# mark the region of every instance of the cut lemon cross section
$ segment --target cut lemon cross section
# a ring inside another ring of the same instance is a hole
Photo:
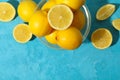
[[[64,30],[68,28],[71,24],[73,20],[73,13],[69,7],[65,5],[56,5],[54,6],[49,10],[48,15],[48,19],[49,23],[51,26],[53,28],[57,30]]]
[[[108,18],[112,15],[115,10],[115,5],[111,4],[107,4],[103,6],[97,11],[96,18],[99,20],[104,20]]]
[[[111,45],[112,41],[112,36],[111,32],[107,29],[103,28],[99,28],[101,29],[96,29],[98,30],[94,31],[91,37],[91,39],[93,46],[99,49],[103,49],[107,48]]]
[[[31,38],[32,37],[32,33],[31,33],[27,24],[19,24],[14,28],[13,32],[13,36],[16,41],[20,43],[24,43],[28,42]]]
[[[115,29],[120,30],[120,19],[116,19],[112,21],[112,24]]]
[[[15,9],[10,3],[4,2],[0,2],[0,21],[6,22],[10,21],[14,18],[16,13]]]

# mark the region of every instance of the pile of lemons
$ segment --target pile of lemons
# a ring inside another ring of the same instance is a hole
[[[31,33],[37,37],[42,38],[40,37],[45,37],[48,42],[52,44],[55,44],[59,46],[64,49],[71,50],[78,48],[81,45],[82,41],[82,35],[80,31],[84,26],[85,24],[85,18],[84,14],[80,9],[85,2],[85,0],[67,0],[69,1],[63,0],[49,0],[41,7],[43,8],[37,8],[37,4],[32,0],[22,0],[18,6],[18,9],[17,9],[19,17],[25,22],[28,22],[28,24],[20,24],[15,27],[13,31],[13,35],[16,41],[18,42],[25,43],[30,40],[31,36]],[[22,28],[23,31],[21,31]],[[21,26],[21,29],[20,28]],[[27,28],[24,28],[25,27]]]
[[[36,8],[38,7],[34,0],[21,0],[18,6],[17,11],[19,16],[23,21],[29,23],[27,24],[24,23],[16,25],[13,31],[13,36],[16,41],[20,43],[25,43],[29,41],[32,37],[32,35],[36,35],[35,36],[40,38],[42,37],[45,37],[48,42],[52,44],[55,44],[59,46],[64,49],[71,50],[78,48],[82,43],[82,35],[80,31],[84,26],[86,21],[84,13],[80,10],[81,6],[84,5],[85,1],[86,0],[49,0],[41,7],[43,8]],[[112,36],[111,32],[107,29],[103,28],[100,28],[93,32],[92,37],[91,35],[91,40],[94,46],[99,49],[103,49],[107,48],[111,45],[112,41]],[[15,9],[10,3],[6,2],[0,2],[0,21],[4,22],[8,22],[15,18],[16,13]],[[107,4],[99,9],[97,12],[96,17],[99,20],[104,20],[108,18],[112,15],[115,10],[115,6],[111,4]],[[112,23],[115,28],[115,29],[120,30],[120,24],[119,26],[120,19],[117,19],[112,21]]]

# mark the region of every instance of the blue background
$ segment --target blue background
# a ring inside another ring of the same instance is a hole
[[[113,19],[120,18],[120,10],[119,6],[120,4],[120,0],[87,0],[87,4],[90,10],[92,17],[92,22],[91,31],[88,37],[81,47],[77,49],[72,51],[62,50],[58,50],[52,49],[47,47],[41,43],[39,39],[36,38],[25,44],[21,44],[16,42],[13,38],[12,33],[14,27],[18,24],[23,22],[17,15],[14,20],[10,22],[4,23],[6,22],[0,22],[0,80],[120,80],[120,32],[116,30],[112,27],[111,22]],[[110,48],[104,49],[106,50],[99,50],[93,47],[90,40],[91,33],[96,29],[101,27],[106,28],[110,30],[112,32],[113,38],[113,43]],[[108,3],[114,3],[116,6],[116,11],[112,16],[112,17],[104,21],[97,21],[95,17],[96,12],[99,7]],[[12,3],[17,9],[18,1],[16,0],[11,0],[8,2]],[[9,1],[7,0],[0,0],[0,2],[5,1]]]

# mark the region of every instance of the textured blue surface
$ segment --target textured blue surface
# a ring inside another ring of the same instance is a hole
[[[40,42],[37,38],[33,40],[26,44],[22,44],[18,43],[13,39],[12,32],[13,28],[19,23],[23,23],[17,15],[13,21],[6,23],[0,22],[0,80],[120,80],[120,32],[116,30],[112,27],[111,22],[113,19],[120,18],[120,10],[119,6],[120,4],[120,0],[87,0],[87,4],[89,8],[92,15],[92,25],[91,32],[100,27],[104,27],[109,29],[113,34],[114,41],[111,47],[107,49],[103,50],[99,50],[93,47],[90,41],[90,39],[91,33],[81,47],[76,50],[72,51],[62,50],[55,50],[47,47]],[[104,21],[98,21],[95,19],[95,15],[98,8],[104,4],[106,4],[107,3],[114,3],[117,7],[116,11],[112,16],[112,17]],[[18,4],[17,0],[10,0],[10,1],[16,8]],[[0,2],[5,1],[9,1],[7,0],[0,0]]]

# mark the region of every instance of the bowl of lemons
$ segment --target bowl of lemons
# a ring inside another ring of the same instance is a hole
[[[67,0],[69,1],[63,0],[41,0],[38,4],[33,15],[32,16],[29,21],[29,26],[32,33],[39,38],[42,43],[49,47],[57,49],[73,50],[79,47],[85,40],[89,33],[91,24],[91,16],[88,8],[85,4],[85,0]]]

